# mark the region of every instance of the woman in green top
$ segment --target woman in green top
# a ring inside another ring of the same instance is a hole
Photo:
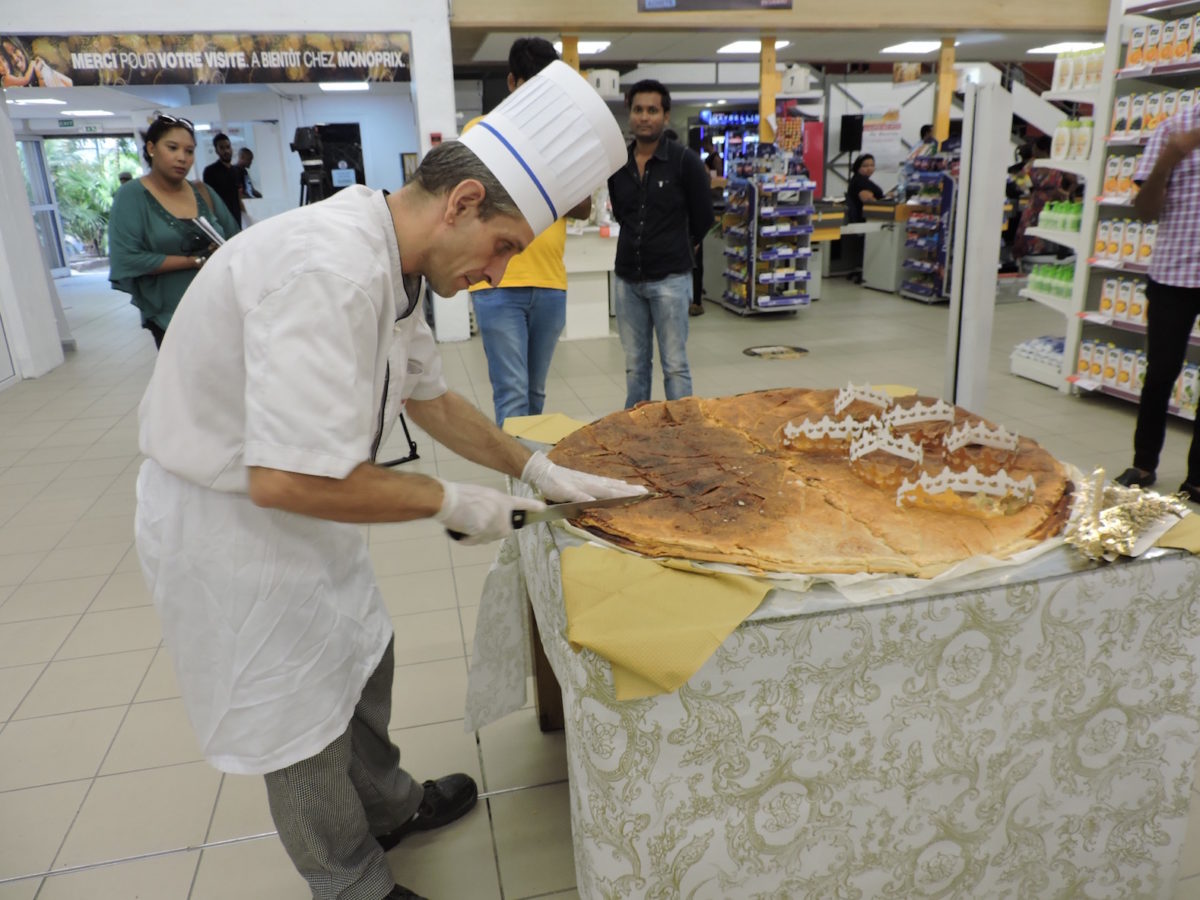
[[[193,125],[189,120],[161,114],[145,131],[143,155],[150,167],[149,173],[120,187],[114,198],[109,217],[110,280],[115,288],[132,295],[132,303],[141,311],[143,327],[150,331],[158,348],[177,305],[214,246],[194,220],[201,215],[226,239],[240,230],[223,203],[214,200],[207,188],[195,186],[186,178],[193,165],[196,144]]]

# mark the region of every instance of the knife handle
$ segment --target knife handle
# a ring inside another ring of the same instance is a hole
[[[511,522],[514,530],[522,528],[526,523],[526,517],[527,511],[522,509],[512,510],[511,517]]]

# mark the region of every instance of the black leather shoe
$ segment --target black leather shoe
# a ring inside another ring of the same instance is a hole
[[[455,773],[436,780],[423,782],[424,796],[416,814],[401,826],[383,835],[376,836],[376,840],[386,853],[411,833],[436,829],[448,824],[466,814],[476,803],[478,794],[477,787],[472,778],[466,774]]]
[[[1183,495],[1185,499],[1193,503],[1200,504],[1200,488],[1186,481],[1180,485],[1179,493]]]
[[[427,899],[415,893],[401,885],[396,884],[390,892],[381,899],[384,900],[425,900]]]
[[[1135,487],[1146,488],[1152,486],[1156,480],[1156,476],[1154,472],[1147,472],[1131,466],[1114,479],[1114,483],[1127,487]]]

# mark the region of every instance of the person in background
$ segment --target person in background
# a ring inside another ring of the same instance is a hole
[[[548,500],[583,500],[641,493],[641,488],[557,466],[504,433],[445,383],[438,348],[420,306],[423,279],[447,297],[482,279],[499,282],[509,260],[552,222],[546,206],[576,203],[620,163],[620,133],[601,100],[582,108],[573,100],[589,88],[562,85],[581,76],[560,62],[542,83],[546,114],[564,119],[562,154],[542,150],[542,120],[513,108],[462,139],[433,146],[410,181],[392,194],[354,184],[325,200],[265,220],[222,246],[190,287],[172,324],[139,408],[139,446],[145,458],[137,480],[136,545],[186,710],[206,760],[223,772],[263,776],[271,814],[284,849],[317,900],[418,900],[418,894],[396,883],[385,853],[399,842],[457,821],[477,804],[477,786],[461,772],[421,783],[400,767],[400,751],[389,736],[392,696],[419,694],[428,687],[395,678],[395,632],[375,577],[363,524],[431,518],[472,545],[511,535],[514,510],[543,508],[542,502],[476,484],[452,482],[375,465],[376,454],[400,411],[454,453],[530,484]],[[518,166],[514,143],[526,149]]]
[[[692,383],[686,353],[689,308],[693,300],[692,277],[697,250],[714,221],[709,176],[698,154],[665,136],[671,103],[668,89],[658,81],[648,79],[637,82],[627,91],[626,100],[633,139],[629,145],[627,163],[608,179],[613,214],[620,227],[615,264],[615,302],[618,330],[625,358],[627,388],[626,409],[651,398],[653,342],[657,333],[666,398],[675,399],[692,394]]]
[[[1165,435],[1168,408],[1174,384],[1182,369],[1195,320],[1200,311],[1200,110],[1186,109],[1165,120],[1154,131],[1133,179],[1141,186],[1133,205],[1140,221],[1158,221],[1158,231],[1147,278],[1147,372],[1140,399],[1134,437],[1134,464],[1115,479],[1119,485],[1145,487],[1153,486]],[[1179,490],[1190,502],[1200,503],[1200,416],[1196,417],[1187,462],[1187,475]]]
[[[242,187],[240,174],[232,164],[233,150],[229,137],[223,133],[219,133],[213,137],[213,146],[218,156],[218,160],[203,169],[203,180],[220,198],[240,228],[241,220],[241,193]]]
[[[565,218],[560,218],[511,261],[500,284],[479,283],[471,287],[471,298],[487,361],[496,423],[501,426],[506,418],[543,413],[546,381],[557,341],[565,325],[567,280],[564,258],[566,235]],[[510,94],[559,57],[552,44],[543,38],[521,37],[510,46],[507,82]],[[566,218],[587,218],[592,210],[590,196],[565,213]],[[474,119],[464,129],[464,133],[480,120]]]
[[[209,238],[193,221],[202,214],[224,238],[231,238],[240,229],[222,202],[204,187],[192,184],[187,177],[193,165],[196,145],[192,123],[186,119],[160,114],[143,134],[143,156],[151,170],[139,179],[131,179],[116,191],[110,211],[108,224],[110,279],[115,289],[131,294],[131,302],[141,313],[143,327],[150,331],[158,348],[179,303],[196,274],[214,249]]]
[[[1033,166],[1034,160],[1048,157],[1050,148],[1050,138],[1043,136],[1025,146],[1031,151],[1028,155],[1021,151],[1022,168],[1015,172],[1010,167],[1009,174],[1020,184],[1028,184],[1028,193],[1025,205],[1021,212],[1014,238],[1013,255],[1016,260],[1032,255],[1044,255],[1052,252],[1050,243],[1026,234],[1027,229],[1036,225],[1040,213],[1048,202],[1068,199],[1076,184],[1073,176],[1052,168]],[[1066,254],[1068,248],[1059,248]]]
[[[861,223],[865,221],[863,206],[864,202],[883,200],[886,194],[871,178],[875,170],[875,158],[870,154],[862,154],[853,161],[851,169],[852,173],[845,194],[846,215],[845,219],[847,224]],[[864,236],[860,234],[850,234],[842,238],[846,252],[854,262],[855,269],[850,279],[855,284],[863,282],[861,270],[864,244]]]
[[[119,186],[122,186],[132,180],[132,173],[125,171],[121,171],[118,175]]]
[[[241,181],[241,195],[242,199],[251,198],[261,198],[262,194],[255,188],[250,176],[250,170],[254,157],[253,151],[246,147],[241,147],[238,152],[238,162],[234,167]]]

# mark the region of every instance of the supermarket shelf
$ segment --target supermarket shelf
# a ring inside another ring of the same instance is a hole
[[[1028,227],[1025,232],[1026,235],[1050,241],[1073,250],[1078,255],[1082,254],[1081,248],[1091,242],[1085,242],[1080,232],[1068,232],[1052,229],[1035,227]]]
[[[1200,72],[1200,61],[1190,61],[1120,69],[1116,74],[1117,80],[1134,79],[1143,80],[1167,78],[1172,79],[1193,76]]]
[[[1070,315],[1070,305],[1071,301],[1069,297],[1061,297],[1026,288],[1018,292],[1019,296],[1032,300],[1058,312],[1065,316]]]
[[[1058,363],[1051,365],[1032,358],[1019,356],[1014,353],[1010,358],[1010,373],[1056,389],[1061,385],[1063,380],[1061,358]]]
[[[1093,268],[1123,272],[1130,274],[1139,275],[1147,274],[1150,266],[1131,263],[1127,263],[1094,257],[1088,258],[1088,265]]]
[[[1064,102],[1090,104],[1095,104],[1098,96],[1098,89],[1092,88],[1090,89],[1055,91],[1046,91],[1041,93],[1041,99],[1048,102]]]
[[[762,261],[771,261],[791,259],[808,258],[812,256],[812,249],[809,247],[798,247],[800,248],[782,249],[770,249],[761,251],[758,255],[758,259]]]
[[[1149,2],[1141,3],[1125,9],[1125,14],[1144,16],[1166,20],[1180,18],[1200,11],[1200,0],[1155,0],[1155,2]]]
[[[906,258],[901,262],[902,268],[930,274],[937,272],[937,264],[933,261],[914,258]]]
[[[1091,392],[1098,392],[1131,402],[1136,404],[1140,402],[1140,395],[1101,383],[1094,379],[1081,377],[1077,375],[1068,376],[1067,380],[1081,390]],[[1173,415],[1194,422],[1195,413],[1172,404],[1168,408],[1168,412]]]
[[[757,276],[757,280],[759,284],[788,284],[801,281],[806,281],[810,279],[812,273],[804,270],[785,273],[764,273]]]
[[[787,205],[772,206],[762,205],[759,209],[759,215],[761,219],[785,217],[794,217],[811,216],[815,211],[813,206]]]
[[[1147,330],[1145,325],[1138,323],[1117,320],[1110,316],[1093,311],[1079,313],[1080,318],[1089,323],[1144,335]],[[1188,345],[1200,347],[1200,334],[1194,332],[1189,336]]]
[[[766,183],[758,185],[759,191],[763,193],[771,193],[780,191],[795,190],[812,190],[816,188],[816,183],[809,180],[795,180],[775,183]]]
[[[1095,199],[1099,205],[1117,207],[1132,208],[1133,204],[1131,198],[1120,196],[1099,196]]]
[[[1138,136],[1111,136],[1106,138],[1106,142],[1109,147],[1143,147],[1147,145],[1150,139],[1150,135],[1140,135]]]
[[[1034,168],[1048,168],[1071,173],[1086,179],[1088,170],[1090,163],[1088,159],[1070,160],[1060,160],[1038,159],[1033,162]]]

